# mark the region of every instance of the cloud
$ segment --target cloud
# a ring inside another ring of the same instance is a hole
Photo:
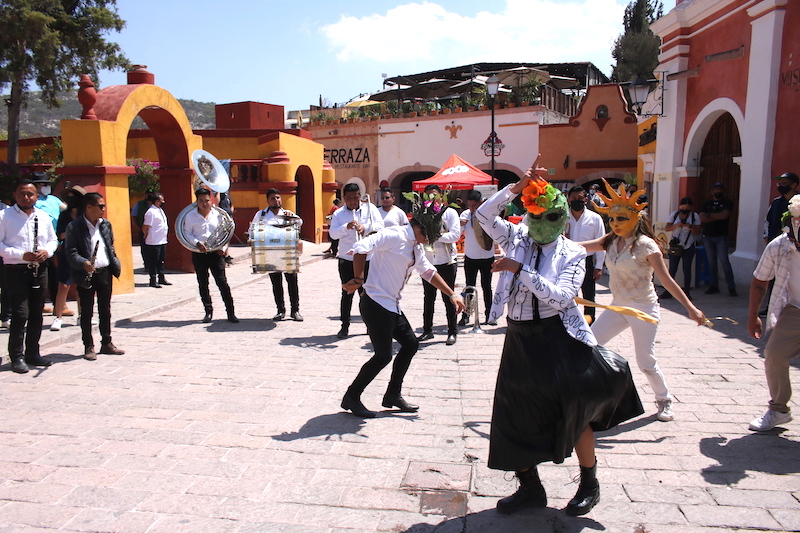
[[[484,61],[553,62],[591,61],[605,71],[611,62],[610,51],[614,38],[622,32],[622,21],[626,0],[603,0],[507,0],[492,11],[482,11],[473,16],[463,16],[436,3],[426,2],[400,5],[382,14],[374,14],[360,17],[342,16],[339,21],[321,28],[329,48],[340,62],[372,61],[409,66],[437,65],[442,66]]]

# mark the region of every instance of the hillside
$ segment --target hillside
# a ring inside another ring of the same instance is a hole
[[[58,136],[60,132],[60,119],[78,119],[83,108],[77,100],[77,92],[64,93],[59,98],[61,103],[60,107],[49,108],[40,100],[38,92],[30,92],[28,98],[28,106],[21,111],[20,129],[22,138],[42,136]],[[215,116],[214,103],[207,103],[190,100],[178,99],[185,111],[193,129],[199,130],[215,128]],[[6,132],[8,125],[8,111],[6,106],[0,106],[0,132]],[[142,129],[147,127],[138,116],[131,127],[135,129]],[[10,95],[4,95],[2,99],[7,99]]]

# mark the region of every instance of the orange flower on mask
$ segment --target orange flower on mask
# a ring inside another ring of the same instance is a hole
[[[551,207],[555,196],[555,189],[545,180],[540,178],[531,181],[522,192],[521,201],[528,212],[535,215],[539,215]]]

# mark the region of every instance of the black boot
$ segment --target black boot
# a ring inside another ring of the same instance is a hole
[[[600,494],[599,483],[596,478],[597,461],[592,468],[580,467],[580,484],[577,493],[568,504],[565,510],[567,514],[574,516],[579,516],[587,514],[600,500]]]
[[[498,512],[504,514],[510,514],[514,512],[527,507],[536,508],[543,508],[547,506],[547,498],[545,490],[540,480],[536,466],[525,471],[516,472],[516,476],[519,480],[520,485],[517,491],[512,495],[499,500],[496,507]]]
[[[348,390],[341,403],[342,408],[349,411],[354,415],[363,418],[375,418],[376,413],[368,410],[360,400],[360,396],[353,393]]]
[[[11,366],[13,372],[21,374],[29,372],[29,368],[22,357],[12,357],[11,360],[12,365]]]
[[[387,391],[383,398],[382,405],[383,407],[388,408],[396,407],[403,412],[416,412],[419,410],[419,406],[408,403],[399,392],[397,393],[391,393]]]
[[[212,320],[213,314],[213,310],[211,306],[206,306],[205,309],[205,315],[202,320],[203,323],[210,323]]]

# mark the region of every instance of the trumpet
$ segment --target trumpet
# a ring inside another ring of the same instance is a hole
[[[477,287],[473,286],[466,286],[463,294],[465,302],[465,314],[474,316],[474,325],[467,333],[484,333],[484,330],[480,327],[478,292]]]

